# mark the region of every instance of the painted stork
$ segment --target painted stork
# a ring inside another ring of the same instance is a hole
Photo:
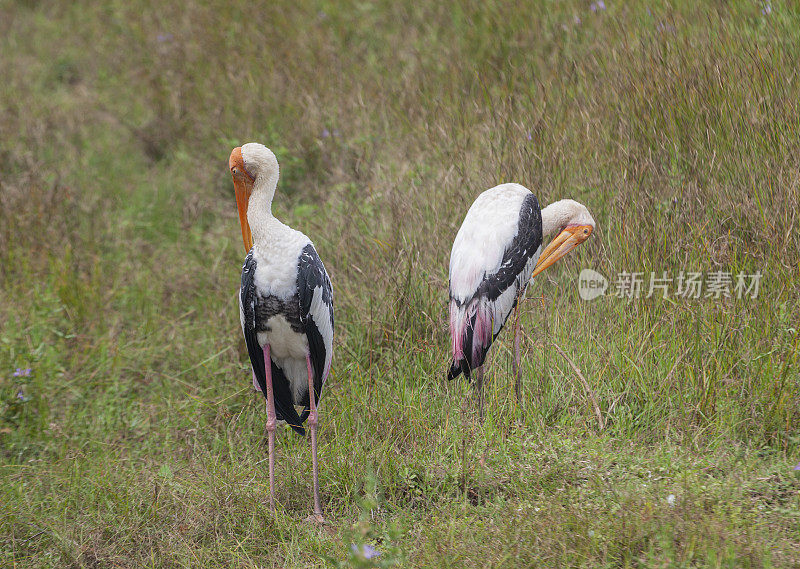
[[[270,494],[270,508],[274,510],[274,443],[277,420],[285,421],[300,435],[306,434],[302,424],[306,419],[310,428],[313,472],[314,517],[321,521],[322,511],[319,494],[317,451],[317,403],[331,364],[333,332],[333,303],[330,279],[310,239],[304,234],[285,225],[273,216],[271,207],[279,176],[279,166],[274,153],[261,144],[251,143],[233,149],[229,160],[245,248],[248,252],[243,265],[239,300],[241,324],[252,367],[254,387],[265,395],[266,401]],[[300,415],[294,406],[304,406]]]
[[[452,248],[449,267],[450,287],[449,315],[453,357],[447,379],[452,379],[463,373],[468,379],[475,369],[475,386],[479,402],[479,416],[483,419],[483,364],[492,343],[523,296],[530,280],[588,238],[594,230],[595,222],[586,207],[575,201],[567,199],[558,201],[541,210],[535,195],[523,186],[515,183],[505,183],[484,191],[472,204],[457,234]],[[520,400],[519,322],[517,318],[514,336],[514,366],[516,397]],[[542,238],[557,232],[558,236],[542,251]]]

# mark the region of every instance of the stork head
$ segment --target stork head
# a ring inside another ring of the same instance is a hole
[[[264,191],[268,193],[268,200],[271,201],[276,187],[279,174],[279,168],[277,160],[273,152],[263,145],[256,143],[250,143],[234,148],[229,159],[229,166],[233,180],[244,245],[247,251],[251,249],[253,244],[252,233],[248,221],[247,213],[250,198],[254,191],[257,192]]]
[[[558,232],[557,236],[553,239],[540,256],[531,278],[537,275],[563,257],[573,249],[588,239],[594,230],[595,222],[587,208],[574,200],[565,199],[551,204],[542,210],[542,223],[543,235],[550,235]]]

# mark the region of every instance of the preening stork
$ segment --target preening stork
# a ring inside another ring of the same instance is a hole
[[[245,248],[248,252],[242,270],[240,297],[240,319],[252,367],[254,387],[266,397],[270,494],[270,507],[274,510],[274,438],[278,419],[285,421],[298,433],[304,435],[303,422],[307,420],[311,433],[314,505],[314,516],[321,520],[322,512],[319,494],[317,451],[317,403],[331,364],[333,332],[333,303],[330,279],[310,239],[304,234],[285,225],[273,216],[271,208],[279,176],[279,166],[275,155],[262,144],[250,143],[233,149],[229,160]],[[303,406],[300,415],[294,406]]]
[[[469,379],[474,369],[480,417],[483,418],[483,364],[492,343],[523,296],[530,280],[588,238],[594,230],[595,222],[586,207],[575,201],[566,199],[554,203],[541,210],[535,195],[522,185],[508,182],[487,190],[480,194],[468,211],[453,244],[449,265],[450,291],[449,308],[453,358],[447,379],[452,379],[463,373]],[[516,319],[514,344],[514,371],[516,378],[516,395],[520,399],[519,325]],[[558,236],[542,251],[542,238],[557,232]]]

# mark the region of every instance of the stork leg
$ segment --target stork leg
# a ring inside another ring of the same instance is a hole
[[[323,521],[319,490],[317,450],[317,431],[318,417],[314,384],[314,375],[312,366],[309,355],[306,355],[309,390],[309,394],[310,412],[307,421],[311,434],[312,465],[313,475],[313,483],[314,505],[313,515],[319,523]]]
[[[515,309],[514,345],[513,371],[515,378],[515,394],[518,406],[522,408],[521,380],[520,357],[520,325],[519,302]]]
[[[478,400],[479,414],[479,419],[482,424],[484,417],[484,392],[483,388],[484,370],[482,365],[474,370],[475,376],[475,382],[476,396]]]
[[[252,373],[253,381],[254,390],[263,394],[255,372]],[[267,446],[268,442],[268,431],[266,423],[265,425],[263,438],[260,444],[261,447]],[[265,398],[265,409],[268,414],[269,405]]]
[[[273,388],[271,374],[271,369],[270,348],[269,344],[265,344],[263,348],[265,367],[266,382],[267,416],[266,426],[268,442],[269,479],[270,489],[270,510],[275,512],[274,483],[274,451],[275,433],[277,426],[277,420],[275,410]]]

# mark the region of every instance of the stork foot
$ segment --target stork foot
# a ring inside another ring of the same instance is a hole
[[[324,525],[326,522],[324,518],[321,514],[312,514],[305,518],[304,522],[314,525]]]

